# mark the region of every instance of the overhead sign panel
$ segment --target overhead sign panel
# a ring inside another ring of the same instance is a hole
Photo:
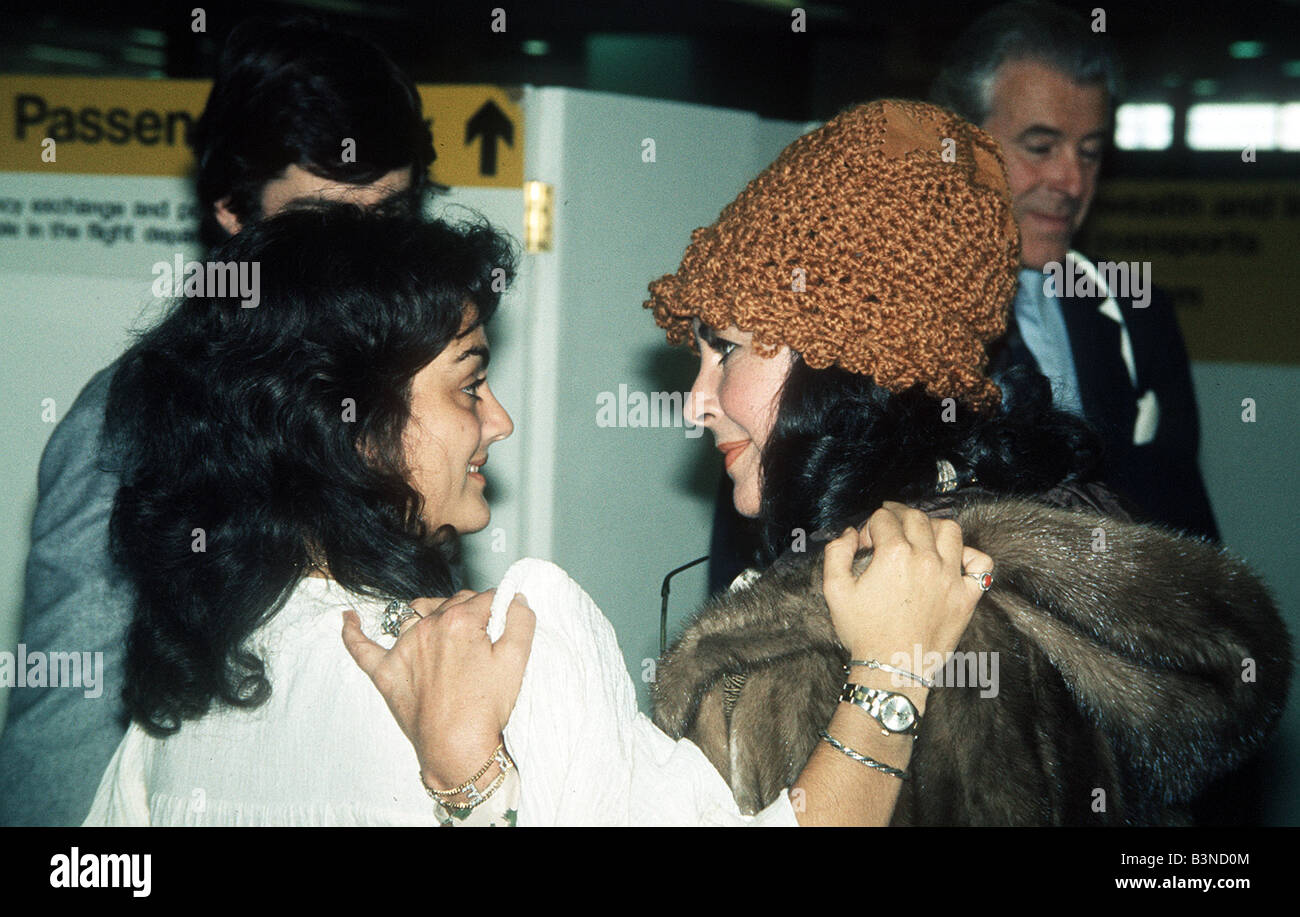
[[[186,176],[194,169],[191,132],[206,102],[210,80],[164,80],[0,75],[0,114],[6,122],[0,130],[0,171],[161,176]],[[521,187],[523,180],[523,112],[517,91],[489,85],[431,85],[418,87],[427,119],[432,126],[437,159],[430,173],[435,180],[450,186]]]

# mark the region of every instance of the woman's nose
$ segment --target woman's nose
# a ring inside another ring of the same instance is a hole
[[[687,421],[695,425],[706,425],[717,417],[718,409],[716,393],[717,382],[715,369],[705,366],[702,358],[701,365],[688,396],[685,414]]]
[[[489,389],[487,406],[488,412],[483,424],[484,428],[485,438],[488,442],[496,442],[508,438],[514,431],[513,422],[509,414],[493,393]]]

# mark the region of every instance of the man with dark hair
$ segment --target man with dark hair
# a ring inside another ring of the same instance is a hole
[[[1185,347],[1171,303],[1140,277],[1121,275],[1069,249],[1093,199],[1119,87],[1118,63],[1107,39],[1078,14],[1045,3],[1019,2],[998,6],[981,17],[958,39],[933,89],[931,98],[991,133],[1002,147],[1022,244],[1022,271],[1007,338],[993,354],[995,372],[1016,364],[1036,365],[1051,381],[1056,405],[1084,416],[1106,441],[1102,478],[1151,520],[1217,540],[1218,533],[1197,463],[1198,419]]]
[[[415,87],[374,44],[316,21],[297,17],[275,21],[252,20],[235,27],[223,48],[213,86],[195,135],[198,194],[204,212],[203,241],[213,245],[263,216],[322,200],[350,201],[365,206],[420,207],[434,150]],[[22,642],[29,651],[103,653],[97,697],[78,690],[28,687],[11,690],[7,725],[0,739],[0,825],[76,825],[86,816],[102,774],[126,729],[120,697],[126,637],[133,603],[130,587],[113,568],[108,549],[108,522],[118,485],[116,477],[101,467],[99,444],[113,364],[92,378],[50,438],[40,462],[38,499],[27,566]]]
[[[398,193],[416,200],[428,185],[428,172],[435,155],[416,89],[379,48],[351,34],[333,29],[311,19],[295,18],[272,23],[250,19],[232,30],[220,55],[216,80],[195,131],[198,199],[205,218],[205,243],[215,245],[247,224],[305,198],[345,199],[366,206]]]

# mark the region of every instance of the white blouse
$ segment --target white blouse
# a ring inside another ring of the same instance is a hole
[[[327,580],[307,579],[299,586],[287,604],[257,635],[272,686],[270,701],[252,711],[218,709],[165,740],[153,739],[133,724],[105,774],[86,824],[223,825],[436,825],[441,814],[421,787],[416,756],[374,686],[347,653],[341,638],[343,609],[356,609],[368,636],[389,647],[393,639],[378,634],[384,605],[358,597]],[[635,691],[611,624],[581,587],[552,563],[527,558],[512,565],[498,587],[487,632],[494,641],[502,634],[511,597],[522,592],[536,615],[537,627],[520,691],[505,733],[506,746],[517,765],[497,792],[463,822],[534,826],[559,825],[796,826],[798,822],[788,792],[755,816],[741,814],[724,779],[695,744],[667,736],[637,709]]]
[[[379,630],[385,603],[355,595],[329,579],[304,578],[284,606],[251,640],[266,665],[272,693],[264,704],[251,710],[219,707],[197,721],[185,721],[180,731],[166,739],[153,738],[133,722],[103,777],[86,825],[151,825],[436,826],[447,817],[421,787],[416,754],[372,683],[347,652],[341,639],[343,609],[355,609],[368,636],[388,648],[394,640]],[[512,823],[518,790],[517,771],[509,771],[506,782],[465,823]]]

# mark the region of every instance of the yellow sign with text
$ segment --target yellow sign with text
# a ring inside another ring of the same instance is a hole
[[[1268,179],[1241,181],[1116,179],[1101,186],[1084,234],[1075,246],[1094,257],[1150,263],[1155,286],[1164,288],[1173,300],[1192,360],[1287,364],[1300,364],[1300,263],[1300,182]]]
[[[211,81],[1,75],[0,105],[8,122],[0,131],[0,171],[163,176],[187,176],[195,169],[190,136],[206,101]],[[434,85],[418,87],[427,121],[431,124],[437,158],[430,172],[434,180],[450,186],[522,187],[523,180],[523,112],[518,91],[485,85]]]

